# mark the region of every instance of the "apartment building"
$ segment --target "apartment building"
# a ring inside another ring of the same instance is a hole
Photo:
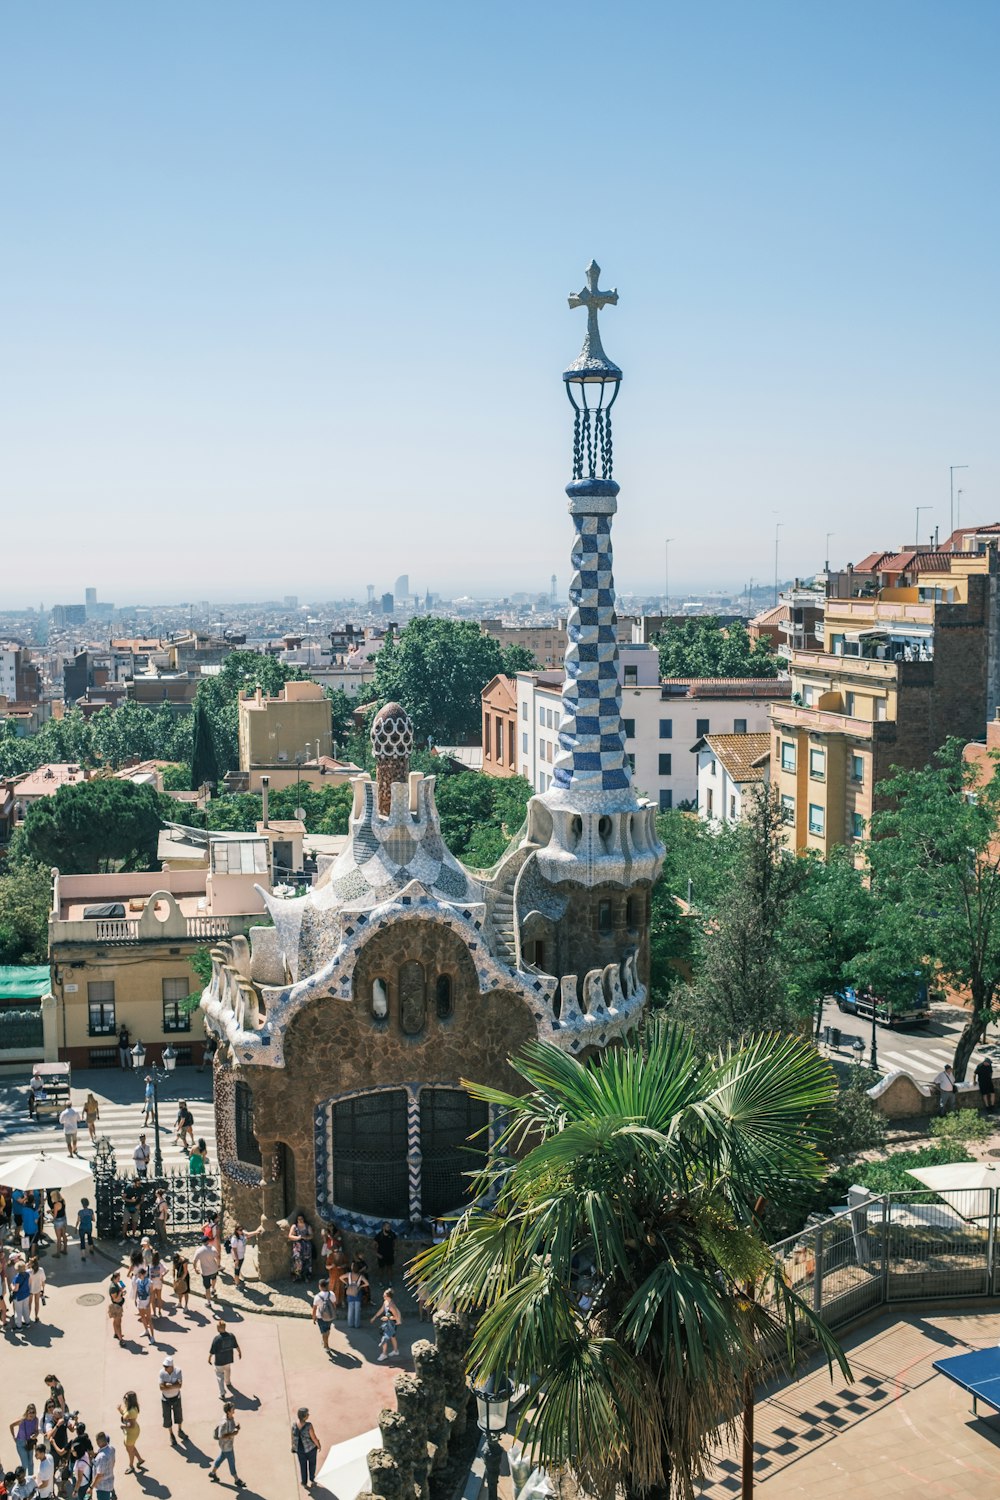
[[[501,674],[492,679],[482,691],[482,769],[486,774],[502,777],[518,775],[518,707],[517,684],[508,676]]]
[[[634,773],[636,789],[662,809],[697,806],[698,789],[695,743],[711,733],[745,734],[766,732],[769,728],[768,710],[772,701],[789,698],[790,683],[779,679],[659,679],[658,653],[654,647],[637,645],[622,647],[619,655],[626,748]],[[563,675],[561,671],[517,674],[519,771],[539,793],[549,788],[557,755]]]
[[[561,667],[565,656],[566,640],[565,620],[545,626],[507,626],[500,619],[491,618],[480,620],[482,632],[495,638],[503,648],[513,645],[519,645],[529,651],[540,668],[552,668]]]
[[[873,788],[896,766],[915,768],[925,765],[945,739],[955,734],[971,740],[995,711],[1000,695],[1000,526],[957,531],[941,548],[874,552],[855,567],[829,576],[820,642],[815,648],[793,646],[789,652],[792,700],[772,705],[770,777],[785,810],[789,847],[826,854],[834,846],[863,840],[877,805]]]
[[[708,734],[694,747],[697,762],[698,812],[703,819],[719,826],[738,824],[747,814],[750,794],[767,781],[770,744],[770,731],[757,732]]]
[[[275,697],[265,697],[261,689],[241,695],[238,708],[239,767],[241,771],[311,760],[330,754],[332,746],[332,710],[330,701],[321,685],[309,680],[287,681]]]
[[[169,1041],[181,1064],[200,1061],[202,1027],[185,1002],[200,985],[189,961],[194,952],[248,931],[251,925],[266,921],[265,904],[257,886],[269,887],[267,839],[244,835],[211,838],[207,867],[142,873],[55,875],[49,924],[49,956],[56,1009],[56,1058],[83,1067],[115,1066],[117,1029],[125,1023],[133,1041],[142,1038],[155,1062]]]

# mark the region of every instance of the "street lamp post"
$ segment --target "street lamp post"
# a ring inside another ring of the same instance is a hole
[[[473,1387],[477,1403],[477,1424],[487,1440],[487,1450],[485,1464],[489,1500],[497,1500],[499,1476],[502,1458],[501,1436],[506,1430],[511,1392],[511,1388],[505,1377],[490,1377],[482,1387]]]
[[[163,1165],[159,1132],[158,1105],[158,1084],[165,1081],[175,1068],[177,1055],[169,1042],[162,1052],[162,1069],[158,1069],[155,1064],[150,1064],[150,1076],[153,1086],[154,1142],[154,1175],[160,1178],[163,1174]],[[145,1065],[146,1050],[140,1038],[131,1050],[135,1069],[143,1069]]]
[[[870,1054],[870,1066],[873,1071],[878,1071],[877,1040],[877,1000],[873,995],[872,1000],[872,1028]]]
[[[665,543],[664,581],[665,583],[664,606],[664,613],[669,615],[669,547],[674,538],[666,538]]]
[[[970,465],[964,464],[949,466],[950,484],[950,513],[951,531],[955,530],[954,482],[954,474],[957,469],[967,469]]]

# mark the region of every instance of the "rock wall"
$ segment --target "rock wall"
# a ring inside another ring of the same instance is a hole
[[[888,1118],[897,1119],[936,1115],[939,1111],[939,1091],[933,1084],[918,1082],[909,1072],[898,1070],[888,1075],[867,1092],[875,1107]],[[973,1084],[963,1083],[958,1085],[957,1108],[977,1108],[980,1101],[979,1091]]]
[[[465,1361],[469,1340],[464,1320],[455,1314],[439,1312],[434,1317],[435,1341],[419,1340],[411,1347],[415,1372],[401,1374],[395,1379],[396,1409],[383,1408],[378,1420],[384,1446],[369,1453],[370,1491],[363,1492],[389,1500],[429,1500],[429,1475],[447,1462],[450,1446],[465,1434],[470,1396],[465,1374]]]

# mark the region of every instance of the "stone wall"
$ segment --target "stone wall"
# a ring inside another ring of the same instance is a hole
[[[518,1092],[520,1083],[507,1061],[537,1035],[535,1021],[521,997],[500,989],[481,995],[475,969],[466,947],[449,928],[430,922],[395,922],[374,937],[360,953],[354,977],[354,999],[350,1001],[322,994],[293,1017],[286,1036],[284,1068],[235,1067],[232,1072],[253,1090],[254,1129],[266,1164],[272,1162],[280,1146],[278,1173],[267,1172],[259,1188],[226,1177],[226,1210],[255,1224],[262,1209],[267,1224],[258,1245],[262,1276],[287,1274],[288,1249],[278,1221],[301,1209],[317,1231],[321,1228],[316,1202],[316,1109],[330,1099],[370,1089],[411,1084],[459,1084],[463,1078]],[[411,980],[407,1014],[400,1003],[398,973],[403,964],[421,964],[426,981],[426,1001],[420,1018]],[[440,972],[451,976],[451,1016],[437,1015],[434,982]],[[372,1015],[371,995],[374,978],[385,980],[389,1013],[382,1021]],[[294,1174],[295,1202],[285,1180]]]
[[[899,1119],[936,1115],[939,1111],[939,1090],[931,1083],[922,1083],[915,1080],[910,1073],[901,1070],[889,1074],[867,1092],[875,1107],[888,1118]],[[962,1108],[977,1108],[981,1099],[975,1084],[961,1083],[958,1087],[957,1107]]]
[[[465,1373],[465,1360],[469,1339],[463,1319],[454,1314],[439,1312],[434,1317],[435,1341],[419,1340],[411,1346],[415,1372],[398,1375],[395,1380],[396,1410],[383,1409],[378,1420],[384,1446],[369,1453],[370,1491],[364,1491],[385,1500],[429,1500],[429,1475],[446,1464],[450,1448],[462,1438],[466,1429],[470,1396]]]

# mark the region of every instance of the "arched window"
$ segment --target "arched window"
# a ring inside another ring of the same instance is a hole
[[[471,1183],[470,1174],[480,1171],[486,1159],[488,1108],[484,1102],[472,1099],[463,1089],[425,1087],[420,1091],[421,1171],[421,1210],[425,1216],[435,1217],[461,1207],[469,1196]]]
[[[237,1160],[242,1163],[259,1167],[262,1161],[259,1144],[254,1133],[253,1112],[253,1097],[251,1088],[243,1081],[236,1081],[234,1093],[235,1123],[235,1143]]]
[[[436,1014],[439,1019],[449,1019],[453,1013],[453,1000],[452,979],[449,974],[444,973],[437,976],[435,987],[435,996]]]
[[[372,1016],[377,1021],[382,1021],[386,1019],[388,1014],[388,994],[386,982],[381,978],[375,978],[372,982],[371,1005]]]
[[[407,1097],[405,1090],[394,1089],[353,1096],[333,1104],[332,1112],[333,1199],[337,1207],[376,1217],[408,1218]]]

